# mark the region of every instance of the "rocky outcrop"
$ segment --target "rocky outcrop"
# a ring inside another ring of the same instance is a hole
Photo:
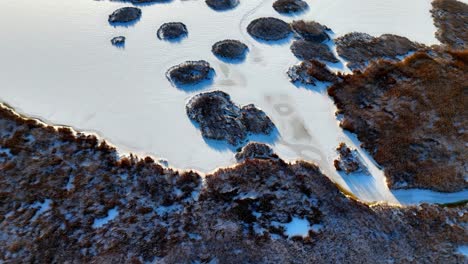
[[[197,61],[187,61],[172,67],[165,73],[167,77],[175,86],[196,84],[208,79],[212,78],[211,76],[214,71],[211,67],[209,63],[203,60]]]
[[[142,263],[146,262],[169,263],[213,263],[221,260],[225,263],[403,263],[417,260],[424,263],[462,263],[467,259],[457,252],[457,247],[468,243],[466,230],[468,206],[464,205],[452,208],[428,205],[405,207],[380,204],[370,206],[346,197],[315,165],[301,161],[289,164],[279,159],[248,159],[237,165],[202,176],[192,171],[180,171],[161,167],[149,157],[141,158],[132,155],[123,157],[113,148],[93,136],[74,132],[67,128],[51,127],[30,119],[20,117],[0,105],[0,198],[0,261],[7,263],[31,262],[48,263]],[[298,221],[305,223],[300,235],[290,228]]]
[[[361,159],[359,153],[355,150],[351,150],[345,143],[340,143],[336,150],[340,156],[334,160],[334,165],[337,171],[343,171],[347,174],[356,173],[363,173],[368,174],[367,168],[364,165]]]
[[[460,1],[452,0],[436,0],[432,2],[433,8],[431,12],[434,19],[434,23],[437,28],[436,36],[439,41],[451,48],[456,49],[468,49],[468,5]]]
[[[385,34],[378,37],[374,37],[368,34],[364,33],[353,32],[340,37],[335,40],[338,55],[349,61],[347,65],[350,69],[363,69],[370,61],[383,58],[396,60],[398,56],[402,56],[414,51],[424,48],[424,45],[410,41],[408,38],[390,34]]]
[[[124,7],[116,10],[111,14],[110,14],[108,19],[109,23],[126,23],[135,21],[141,17],[141,9],[134,7]]]
[[[286,14],[300,12],[304,11],[309,8],[308,7],[308,3],[302,0],[276,0],[273,4],[273,8],[279,13]]]
[[[118,36],[111,39],[111,44],[115,46],[119,46],[120,47],[125,45],[125,40],[127,39],[123,36]]]
[[[291,27],[293,31],[298,37],[308,41],[316,42],[320,43],[330,39],[330,38],[327,32],[331,30],[329,28],[315,21],[310,21],[298,20],[291,23]]]
[[[182,38],[187,36],[188,35],[188,31],[186,25],[180,22],[168,22],[170,23],[165,23],[161,25],[159,29],[157,31],[157,37],[160,39],[173,40]]]
[[[338,80],[338,77],[333,72],[329,70],[325,64],[319,61],[315,60],[311,60],[307,61],[303,61],[297,65],[290,67],[287,73],[289,77],[291,82],[299,82],[304,84],[315,85],[316,81],[325,82],[334,82]]]
[[[248,33],[252,36],[261,40],[274,41],[284,39],[288,37],[292,32],[289,24],[279,19],[271,17],[265,17],[259,18],[251,21],[247,28]]]
[[[210,7],[215,10],[221,11],[222,10],[227,10],[235,8],[239,3],[239,0],[205,0],[206,4]]]
[[[318,43],[310,41],[300,39],[293,42],[290,48],[292,52],[298,59],[303,60],[309,60],[316,59],[330,62],[335,63],[340,62],[335,56],[327,45],[322,43]]]
[[[278,159],[278,157],[273,151],[270,146],[267,145],[262,143],[254,142],[250,142],[239,151],[235,154],[235,159],[236,157],[237,162],[242,162],[246,160],[261,159]]]
[[[245,55],[248,49],[247,45],[237,40],[233,40],[227,39],[228,40],[224,40],[216,42],[212,47],[212,51],[216,56],[224,58],[237,60],[241,60],[245,58]]]
[[[468,80],[468,52],[447,52],[436,48],[429,53],[420,51],[400,62],[378,61],[370,64],[364,72],[352,75],[342,76],[343,81],[335,84],[327,91],[333,97],[340,113],[344,115],[341,125],[344,129],[356,133],[363,146],[384,169],[390,188],[424,188],[447,192],[459,191],[468,188],[468,183],[466,179],[468,154],[466,150],[468,119],[466,107],[466,80]]]
[[[249,134],[270,134],[275,127],[269,117],[261,110],[251,104],[241,107],[238,106],[232,102],[229,95],[221,91],[214,91],[212,92],[202,93],[195,96],[190,99],[186,106],[186,110],[188,117],[199,125],[202,134],[205,138],[219,140],[224,140],[233,145],[238,145],[244,142]]]

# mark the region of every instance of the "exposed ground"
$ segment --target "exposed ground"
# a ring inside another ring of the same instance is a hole
[[[433,8],[431,12],[434,19],[434,23],[438,29],[435,36],[444,44],[453,49],[468,49],[468,35],[467,31],[468,23],[468,5],[459,1],[453,0],[436,0],[432,2]]]
[[[460,263],[467,259],[455,251],[458,245],[468,244],[465,227],[468,221],[468,209],[466,205],[453,208],[437,206],[397,207],[386,205],[366,205],[345,196],[315,165],[304,162],[288,164],[278,159],[249,159],[233,167],[219,170],[205,177],[205,182],[197,172],[181,172],[161,167],[150,158],[140,159],[134,156],[119,158],[115,150],[92,136],[77,134],[66,128],[56,128],[40,124],[35,121],[20,118],[7,108],[0,107],[0,166],[2,173],[0,180],[0,260],[9,263],[33,262],[38,263],[70,262],[113,263],[136,263],[158,260],[162,263],[187,263],[216,261],[220,263],[386,263],[391,262]],[[305,237],[287,237],[288,225],[294,221],[307,221],[309,226]]]
[[[468,188],[467,177],[468,173],[466,143],[468,139],[468,112],[467,108],[468,52],[445,52],[432,50],[432,57],[424,52],[419,52],[400,62],[379,61],[371,64],[364,72],[343,76],[343,81],[329,88],[329,93],[333,98],[340,112],[345,115],[341,123],[342,127],[356,133],[364,148],[366,148],[379,164],[383,166],[391,188],[427,188],[439,191],[452,192]]]

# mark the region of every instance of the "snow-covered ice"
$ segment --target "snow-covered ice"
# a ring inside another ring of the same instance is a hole
[[[2,0],[2,8],[9,11],[0,16],[0,29],[2,36],[0,47],[0,99],[16,108],[19,112],[57,124],[66,124],[82,131],[95,132],[118,147],[121,151],[166,158],[173,167],[209,172],[217,168],[235,163],[233,151],[227,144],[203,139],[199,131],[186,116],[185,103],[192,96],[201,91],[220,89],[230,94],[234,102],[242,105],[253,103],[264,110],[272,119],[279,131],[279,138],[260,138],[273,145],[274,151],[287,160],[303,159],[316,162],[325,174],[363,200],[399,202],[388,189],[382,173],[369,158],[364,158],[373,177],[344,178],[335,171],[332,165],[337,144],[343,141],[363,154],[358,142],[340,129],[334,113],[335,107],[322,84],[315,88],[296,87],[289,82],[286,73],[287,69],[298,61],[289,50],[288,41],[272,43],[259,42],[251,38],[246,31],[247,24],[254,19],[265,16],[277,17],[289,22],[295,19],[312,19],[331,27],[336,37],[355,30],[375,35],[390,33],[402,35],[414,40],[428,44],[438,43],[433,34],[435,30],[430,14],[430,0],[409,1],[403,0],[384,1],[364,0],[310,0],[310,10],[300,16],[281,16],[271,8],[273,0],[259,0],[243,1],[233,11],[215,12],[202,1],[174,1],[142,6],[142,18],[136,23],[127,27],[109,25],[107,18],[112,11],[127,4],[118,1],[64,0]],[[185,61],[201,59],[208,60],[216,71],[212,86],[187,90],[172,87],[164,74],[169,67]],[[239,39],[250,47],[247,56],[243,63],[226,63],[216,58],[211,52],[211,45],[221,39]],[[162,23],[179,20],[188,26],[188,37],[178,42],[159,41],[156,36],[156,30]],[[110,38],[119,35],[126,36],[126,46],[120,50],[109,44]],[[342,63],[330,65],[335,70],[348,71]]]

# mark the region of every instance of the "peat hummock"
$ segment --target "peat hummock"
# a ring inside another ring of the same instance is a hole
[[[397,59],[397,56],[401,56],[425,47],[424,45],[411,41],[405,37],[389,34],[385,34],[378,37],[374,37],[368,34],[364,33],[353,32],[340,37],[335,40],[338,54],[350,62],[346,65],[352,69],[363,69],[369,61],[375,60],[380,58],[393,59]]]
[[[233,40],[227,39],[229,40],[223,40],[215,43],[212,47],[212,51],[216,56],[229,59],[241,60],[241,59],[245,58],[245,55],[248,49],[247,45],[237,40]]]
[[[279,157],[274,152],[271,147],[265,144],[256,142],[251,142],[246,145],[239,151],[235,154],[235,159],[236,157],[237,162],[242,162],[246,160],[261,159],[278,159]]]
[[[338,80],[338,78],[333,72],[329,70],[325,64],[317,60],[310,60],[301,62],[297,65],[290,67],[287,73],[292,83],[293,82],[298,82],[310,85],[314,85],[316,81],[325,82],[334,82]]]
[[[270,41],[280,40],[288,37],[292,31],[291,30],[290,25],[282,20],[276,18],[270,17],[259,18],[251,21],[247,28],[248,33],[252,36],[259,39]]]
[[[225,140],[230,144],[235,146],[244,142],[249,134],[270,134],[275,127],[269,117],[261,110],[257,108],[252,104],[240,107],[233,103],[227,93],[220,91],[213,91],[196,95],[190,99],[186,106],[186,111],[189,118],[200,125],[201,133],[205,138],[217,140]]]
[[[334,161],[334,165],[337,171],[344,171],[346,174],[357,173],[359,172],[367,174],[367,170],[359,156],[359,153],[355,150],[351,150],[346,144],[342,142],[336,150],[340,156]]]
[[[298,58],[302,60],[307,60],[316,59],[330,62],[335,63],[340,62],[335,56],[327,45],[322,43],[318,43],[301,39],[293,42],[290,48],[293,54]]]
[[[215,10],[221,11],[223,10],[227,10],[235,8],[239,3],[239,0],[207,0],[205,1],[208,6]]]
[[[117,36],[111,39],[111,44],[115,46],[121,47],[125,45],[126,38],[123,36]]]
[[[181,85],[185,85],[196,84],[204,80],[211,78],[211,74],[214,70],[207,61],[201,60],[197,61],[187,61],[183,63],[174,66],[169,69],[166,73],[167,78],[176,86]]]
[[[276,0],[273,4],[273,8],[279,13],[286,14],[300,12],[304,11],[308,8],[308,4],[305,1],[301,0]]]
[[[298,35],[298,37],[302,38],[308,41],[319,42],[323,42],[330,39],[329,35],[326,32],[331,30],[327,27],[319,23],[314,21],[310,21],[298,20],[299,21],[294,21],[291,23],[291,27],[294,33]]]
[[[108,21],[111,23],[125,23],[134,21],[140,18],[141,16],[141,9],[134,7],[124,7],[116,10],[111,14],[109,16]]]
[[[159,29],[157,31],[157,37],[160,39],[173,40],[182,38],[188,35],[188,31],[186,25],[180,22],[169,22],[161,25]]]

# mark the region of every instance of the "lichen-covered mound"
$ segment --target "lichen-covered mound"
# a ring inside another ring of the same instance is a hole
[[[242,162],[249,159],[249,160],[258,159],[277,159],[278,157],[273,151],[270,146],[267,145],[262,143],[254,142],[250,142],[245,146],[238,152],[235,155],[235,157],[238,162]]]
[[[289,24],[279,19],[271,17],[265,17],[259,18],[254,20],[248,25],[247,30],[250,35],[254,37],[259,39],[272,41],[284,39],[288,37],[292,32]]]
[[[290,67],[287,73],[292,83],[293,82],[301,82],[299,83],[314,85],[316,81],[325,82],[334,82],[338,80],[337,76],[333,72],[329,70],[325,64],[319,61],[315,60],[311,60],[307,61],[303,61],[297,65]]]
[[[438,29],[436,33],[436,36],[441,42],[454,49],[468,49],[468,4],[454,0],[436,0],[432,2],[433,8],[431,11],[435,24]]]
[[[367,169],[364,165],[361,159],[359,154],[356,150],[352,150],[344,143],[340,143],[337,149],[339,156],[338,158],[334,160],[334,165],[337,171],[343,171],[347,174],[359,172],[367,173]]]
[[[308,3],[302,0],[276,0],[273,4],[273,8],[279,13],[286,14],[304,11],[308,8]]]
[[[212,47],[212,52],[217,56],[224,58],[239,60],[245,58],[245,55],[248,49],[247,45],[237,40],[233,40],[227,39],[229,40],[223,40],[215,43]]]
[[[171,40],[178,39],[184,37],[188,35],[188,31],[186,25],[180,22],[168,22],[170,23],[165,23],[161,25],[157,32],[157,37],[160,39],[164,39]]]
[[[445,208],[437,206],[397,207],[382,205],[368,206],[348,198],[312,164],[304,162],[288,164],[278,159],[249,159],[233,167],[219,170],[205,176],[205,181],[195,172],[183,172],[162,168],[150,158],[140,159],[134,156],[119,158],[117,151],[90,135],[76,134],[66,128],[55,128],[40,124],[33,120],[20,118],[4,107],[0,107],[0,261],[7,263],[214,263],[402,263],[416,261],[424,263],[463,263],[466,259],[456,251],[457,247],[468,243],[463,227],[467,224],[467,207]]]
[[[186,106],[187,114],[191,120],[195,121],[200,125],[201,133],[205,138],[219,140],[225,140],[230,144],[237,145],[245,141],[248,134],[270,134],[275,127],[269,117],[261,110],[251,104],[241,107],[239,107],[232,102],[229,95],[221,91],[214,91],[212,92],[202,93],[195,96],[190,99]]]
[[[210,7],[215,10],[227,10],[235,8],[239,3],[239,0],[205,0],[206,4]]]
[[[118,36],[111,39],[111,44],[115,46],[124,46],[126,38],[123,36]]]
[[[319,23],[314,21],[310,21],[298,20],[299,21],[294,21],[291,23],[291,27],[294,33],[296,33],[299,37],[304,39],[308,41],[319,42],[323,42],[330,39],[330,38],[327,32],[327,31],[331,30],[329,28]]]
[[[365,72],[346,76],[343,81],[331,87],[328,92],[333,98],[339,110],[344,116],[341,127],[356,133],[363,146],[385,170],[389,185],[393,188],[428,188],[439,191],[452,192],[468,188],[468,183],[466,179],[468,164],[468,154],[466,150],[468,119],[467,101],[468,51],[445,53],[439,50],[431,51],[432,57],[424,52],[419,52],[398,63],[379,61],[370,65]]]
[[[108,21],[111,23],[125,23],[134,21],[140,18],[141,16],[141,9],[134,7],[124,7],[116,10],[111,14],[109,16]]]
[[[330,62],[335,63],[339,61],[335,56],[328,46],[322,43],[318,43],[301,39],[293,42],[290,48],[293,54],[298,58],[302,60],[309,60],[316,59]]]
[[[381,58],[392,59],[397,59],[397,56],[407,55],[410,52],[415,51],[424,47],[424,45],[410,41],[408,38],[390,34],[385,34],[378,37],[374,37],[368,34],[364,33],[353,32],[340,37],[335,40],[338,54],[342,57],[349,61],[347,66],[352,69],[361,69],[365,67],[368,62]]]
[[[214,70],[209,63],[203,60],[197,61],[187,61],[178,65],[172,67],[167,71],[166,75],[169,80],[176,86],[183,85],[188,85],[200,83],[202,81],[211,78],[211,74]]]

